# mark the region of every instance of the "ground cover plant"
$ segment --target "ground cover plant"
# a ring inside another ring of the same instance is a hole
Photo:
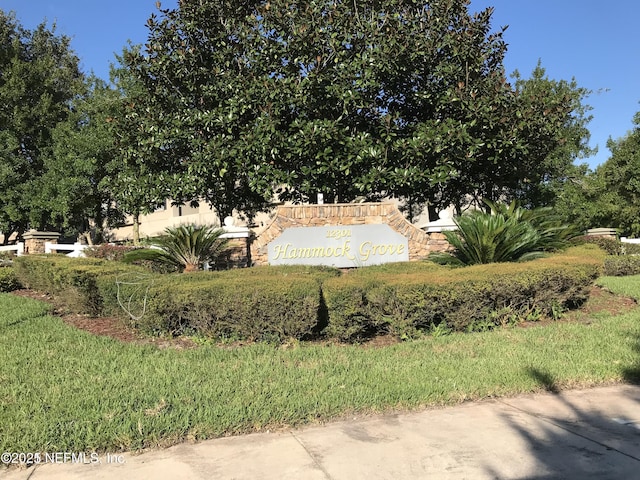
[[[0,351],[4,352],[0,368],[0,451],[125,451],[285,426],[295,426],[345,415],[453,404],[468,400],[545,390],[636,380],[639,366],[640,312],[637,308],[618,315],[602,313],[578,322],[556,322],[529,328],[517,328],[426,338],[379,348],[321,343],[288,343],[285,348],[263,343],[234,348],[205,344],[192,349],[161,349],[149,344],[125,343],[77,330],[50,314],[48,304],[8,294],[0,294]],[[609,277],[599,281],[612,290],[627,286],[627,293],[640,299],[640,277],[630,277],[623,283]]]

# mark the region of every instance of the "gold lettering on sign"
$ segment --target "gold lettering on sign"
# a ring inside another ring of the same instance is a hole
[[[283,259],[314,258],[345,257],[350,260],[354,260],[355,258],[351,252],[350,241],[346,239],[341,246],[335,247],[306,247],[296,248],[290,243],[274,245],[274,260]]]
[[[359,253],[362,261],[367,262],[371,255],[377,255],[381,256],[388,255],[400,255],[404,254],[405,248],[404,244],[375,244],[370,241],[365,241],[360,245],[359,249]]]
[[[331,238],[338,239],[346,237],[351,237],[351,229],[328,229],[326,235],[327,238]]]

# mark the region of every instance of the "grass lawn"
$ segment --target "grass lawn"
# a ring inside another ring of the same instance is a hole
[[[122,451],[169,445],[177,442],[310,423],[349,414],[445,405],[469,400],[550,389],[587,386],[638,379],[640,371],[640,308],[618,316],[599,314],[585,322],[561,322],[528,328],[513,328],[484,333],[448,335],[379,348],[356,346],[297,344],[285,348],[261,344],[232,349],[206,345],[190,350],[160,349],[151,345],[128,344],[80,331],[47,314],[47,304],[7,294],[0,294],[0,451]],[[620,279],[603,278],[599,282],[608,288],[640,299],[640,276]]]

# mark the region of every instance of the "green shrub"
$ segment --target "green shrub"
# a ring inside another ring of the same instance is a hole
[[[625,255],[640,255],[640,244],[634,243],[629,243],[621,242],[622,244],[622,254]]]
[[[455,250],[451,253],[439,253],[432,256],[433,260],[442,263],[452,263],[453,258],[463,265],[482,264],[531,260],[542,256],[542,252],[557,250],[566,247],[569,240],[575,233],[575,228],[564,224],[547,208],[528,210],[518,206],[516,202],[512,202],[509,206],[487,202],[491,209],[490,213],[477,210],[471,211],[455,219],[457,230],[443,232],[447,240]]]
[[[362,268],[341,275],[338,269],[315,267],[258,267],[225,271],[182,274],[153,275],[138,267],[97,259],[74,259],[57,256],[28,256],[15,259],[16,276],[25,286],[51,294],[70,310],[84,313],[118,315],[128,318],[137,327],[156,334],[198,333],[219,338],[284,341],[288,338],[305,339],[323,335],[346,341],[356,341],[387,333],[403,338],[413,338],[430,332],[474,331],[512,324],[524,319],[556,318],[562,310],[577,306],[586,299],[589,287],[602,268],[605,253],[598,247],[587,245],[570,249],[564,253],[525,263],[506,263],[454,268],[423,262],[401,263]]]
[[[102,259],[114,261],[122,261],[127,253],[134,250],[139,249],[139,247],[122,245],[100,244],[101,245],[92,246],[87,248],[82,252],[87,256],[85,257]]]
[[[152,286],[147,303],[147,311],[137,324],[143,329],[155,333],[168,332],[172,334],[196,333],[217,338],[264,340],[284,340],[288,338],[304,339],[318,330],[320,305],[320,284],[315,279],[285,278],[258,279],[249,283],[241,279],[223,279],[219,278],[201,282],[161,282]]]
[[[489,321],[495,326],[514,323],[519,320],[546,317],[555,318],[561,309],[575,307],[587,299],[589,287],[601,271],[602,255],[598,249],[581,249],[573,248],[566,253],[521,264],[507,263],[475,266],[463,268],[425,268],[423,273],[413,268],[406,273],[394,272],[386,274],[362,269],[358,275],[347,275],[325,281],[323,288],[329,314],[328,334],[345,341],[360,340],[383,333],[389,333],[404,338],[409,338],[437,328],[461,331],[472,329]]]
[[[604,259],[604,275],[609,276],[623,276],[636,275],[640,274],[640,256],[632,255],[613,255]]]
[[[0,292],[9,292],[21,288],[21,284],[18,280],[14,270],[12,267],[0,267]]]
[[[76,313],[86,313],[94,315],[105,314],[120,314],[117,298],[117,280],[120,275],[142,274],[147,271],[139,267],[131,266],[115,262],[91,258],[80,259],[54,255],[38,256],[19,256],[14,262],[14,266],[18,280],[26,287],[51,294],[59,304]]]
[[[618,239],[606,236],[599,236],[585,235],[572,239],[572,243],[575,245],[596,245],[606,252],[609,255],[613,256],[636,255],[640,255],[640,244],[637,244],[622,242]],[[625,263],[623,260],[621,263]]]
[[[571,242],[575,245],[596,245],[606,252],[609,255],[622,255],[624,252],[622,242],[615,238],[604,236],[585,235],[574,238]]]
[[[319,334],[327,324],[326,311],[322,306],[321,288],[322,280],[340,273],[336,269],[309,267],[254,267],[256,268],[216,272],[199,272],[186,275],[163,276],[150,288],[145,315],[137,322],[137,326],[154,333],[165,332],[176,334],[195,332],[212,337],[222,338],[281,341],[288,338],[305,339]]]
[[[326,311],[323,307],[320,290],[323,279],[340,274],[338,269],[307,267],[260,267],[220,272],[196,272],[188,274],[151,275],[141,268],[120,263],[96,259],[76,259],[54,256],[31,256],[20,258],[16,263],[16,271],[27,287],[52,294],[58,302],[71,311],[96,315],[118,315],[129,320],[138,327],[156,334],[179,334],[193,332],[216,337],[241,339],[282,340],[290,337],[301,339],[318,334],[327,323]]]

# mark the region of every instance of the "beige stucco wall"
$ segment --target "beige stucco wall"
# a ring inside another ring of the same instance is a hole
[[[192,207],[185,205],[180,207],[171,205],[171,201],[167,199],[165,208],[157,210],[149,215],[140,215],[140,238],[154,237],[164,233],[165,228],[185,224],[220,226],[220,222],[214,209],[203,202],[197,207]],[[122,242],[133,240],[133,231],[132,218],[126,219],[129,223],[124,226],[110,231],[110,241]],[[271,221],[273,213],[261,212],[254,218],[255,231],[260,233]],[[235,226],[247,226],[237,215],[235,221]]]
[[[186,205],[179,207],[175,206],[171,206],[171,202],[167,200],[165,208],[159,209],[152,213],[147,215],[141,215],[140,220],[140,238],[152,237],[160,235],[164,233],[165,228],[185,224],[210,225],[219,226],[219,221],[215,211],[205,204],[201,204],[196,208]],[[111,241],[129,241],[133,239],[133,227],[131,218],[128,218],[130,223],[122,227],[111,230]]]

